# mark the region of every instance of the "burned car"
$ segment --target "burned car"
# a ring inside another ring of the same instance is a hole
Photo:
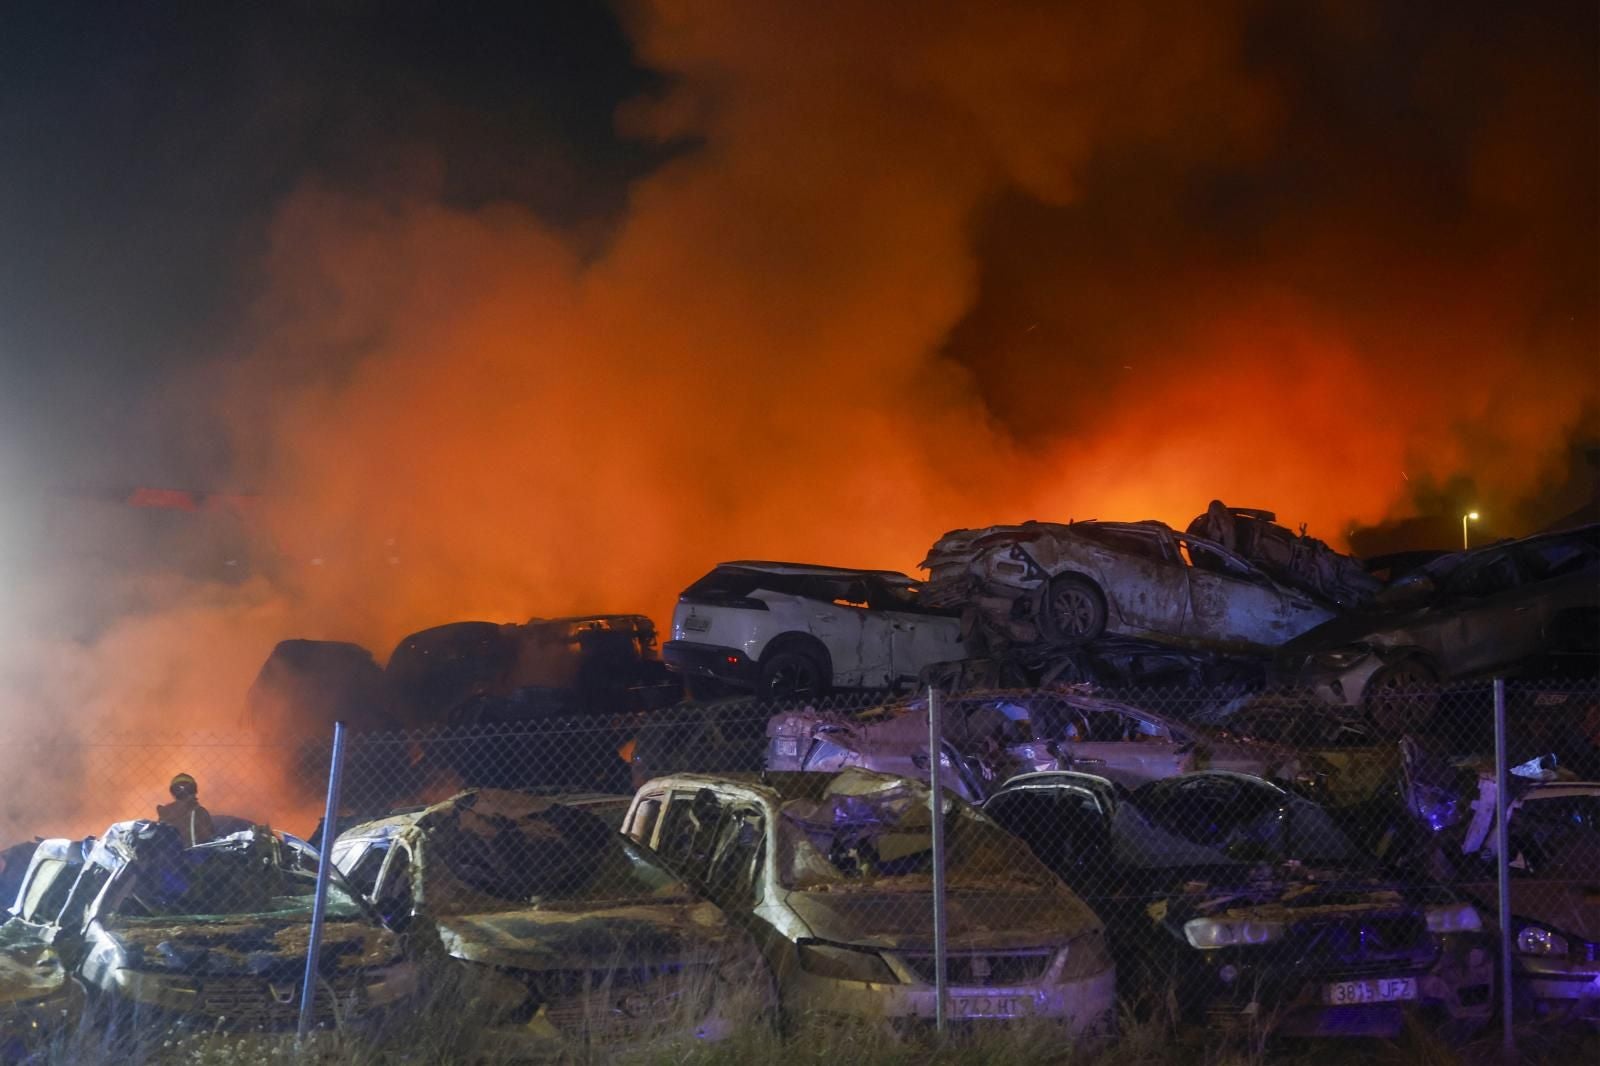
[[[776,976],[784,1011],[882,1024],[901,1032],[932,1024],[936,1006],[932,922],[932,804],[929,789],[915,781],[851,769],[840,774],[680,775],[654,780],[638,791],[625,828],[633,838],[652,847],[753,932]],[[962,801],[946,794],[940,804],[945,829],[949,1017],[975,1026],[1026,1018],[1058,1022],[1080,1036],[1100,1031],[1111,1021],[1116,978],[1099,919],[1016,840]]]
[[[1260,509],[1231,507],[1213,499],[1205,513],[1194,518],[1186,532],[1212,540],[1254,564],[1281,583],[1301,589],[1346,609],[1368,603],[1384,584],[1360,559],[1334,551],[1325,542],[1307,535],[1303,524],[1298,534],[1276,523],[1276,513]]]
[[[1507,828],[1510,858],[1514,1004],[1522,1017],[1600,1022],[1600,783],[1561,779],[1545,760],[1529,760],[1511,773]],[[1497,913],[1496,807],[1497,789],[1492,768],[1482,763],[1457,763],[1425,758],[1408,746],[1405,796],[1412,815],[1425,832],[1421,845],[1411,841],[1403,856],[1441,879],[1449,880],[1492,915]]]
[[[1213,768],[1241,771],[1311,788],[1318,787],[1331,768],[1286,746],[1217,734],[1143,709],[1093,695],[1083,687],[1027,693],[966,694],[941,700],[942,766],[950,766],[945,785],[973,803],[984,798],[996,784],[1018,773],[1047,770],[1080,770],[1100,775],[1126,788],[1200,769]],[[768,770],[830,772],[855,767],[925,779],[929,760],[926,698],[846,716],[807,709],[776,714],[768,724]]]
[[[766,971],[748,937],[647,851],[622,835],[594,813],[553,797],[506,790],[469,790],[428,808],[363,824],[340,835],[330,852],[332,860],[424,958],[432,958],[465,984],[483,1011],[487,1040],[511,1055],[558,1054],[588,1045],[638,1048],[681,1038],[718,1039],[728,1035],[736,1020],[760,1012]]]
[[[61,937],[72,946],[79,976],[95,998],[115,1017],[178,1019],[206,1030],[290,1028],[297,1022],[309,937],[317,857],[303,844],[259,827],[185,849],[174,826],[146,821],[115,823],[93,847],[63,907]],[[373,1012],[398,1005],[415,990],[415,971],[402,957],[399,939],[335,879],[329,885],[312,1015],[318,1026],[347,1025]]]
[[[1298,636],[1280,649],[1275,669],[1282,681],[1308,687],[1329,703],[1364,708],[1376,725],[1394,734],[1425,726],[1437,708],[1436,684],[1504,670],[1542,653],[1548,644],[1571,632],[1586,630],[1590,641],[1600,626],[1600,524],[1574,530],[1540,535],[1441,557],[1396,581],[1378,595],[1369,609],[1353,612]]]
[[[1084,643],[1108,634],[1218,652],[1257,652],[1274,647],[1336,616],[1336,607],[1308,593],[1276,582],[1263,571],[1217,543],[1152,521],[1130,523],[1087,521],[1062,524],[1029,521],[1021,525],[957,530],[940,537],[920,566],[930,571],[923,599],[934,606],[968,606],[1000,643]]]
[[[0,929],[0,1060],[22,1059],[31,1046],[76,1024],[83,1006],[82,988],[74,980],[55,943],[60,914],[84,861],[86,842],[63,839],[40,840],[31,852],[15,898]]]
[[[1234,699],[1196,720],[1218,737],[1238,742],[1269,744],[1294,750],[1319,771],[1318,790],[1311,798],[1328,806],[1345,807],[1366,803],[1394,782],[1400,768],[1400,748],[1392,739],[1381,736],[1359,713],[1341,713],[1308,693],[1279,691],[1252,694]]]
[[[693,696],[710,699],[732,688],[776,699],[819,696],[835,688],[896,688],[915,683],[929,664],[960,659],[965,655],[957,612],[929,606],[922,596],[921,584],[903,573],[764,561],[723,562],[683,591],[673,615],[672,638],[662,647],[666,662],[683,674]]]
[[[1494,957],[1477,908],[1442,888],[1385,870],[1348,839],[1321,807],[1258,778],[1211,770],[1149,784],[1116,801],[1109,818],[1070,781],[1058,786],[1071,794],[1051,797],[1051,782],[1022,779],[989,799],[985,812],[1021,838],[1064,878],[1076,881],[1108,922],[1131,988],[1160,1001],[1172,994],[1185,1017],[1227,1027],[1253,1027],[1289,1036],[1398,1035],[1407,1010],[1423,1010],[1446,1033],[1465,1037],[1490,1020]],[[1084,853],[1097,839],[1105,842],[1105,851]]]

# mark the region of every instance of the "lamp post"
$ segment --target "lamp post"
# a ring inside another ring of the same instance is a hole
[[[1479,513],[1475,511],[1471,511],[1462,515],[1463,549],[1464,551],[1469,549],[1469,536],[1468,525],[1469,521],[1475,521],[1479,519]]]

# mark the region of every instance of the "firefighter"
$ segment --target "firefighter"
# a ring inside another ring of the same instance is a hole
[[[186,772],[173,776],[168,788],[174,799],[174,803],[157,806],[158,821],[176,826],[186,847],[211,841],[215,835],[212,819],[208,810],[198,802],[196,780]]]

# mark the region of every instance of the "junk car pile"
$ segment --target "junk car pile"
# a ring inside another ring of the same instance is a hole
[[[1416,1012],[1454,1036],[1485,1026],[1496,1005],[1495,788],[1480,690],[1442,687],[1494,674],[1593,676],[1600,638],[1600,525],[1369,567],[1259,510],[1214,503],[1182,532],[1159,522],[1033,522],[949,531],[928,550],[926,584],[896,571],[745,560],[719,564],[683,591],[661,650],[651,620],[632,613],[439,625],[405,637],[383,667],[358,645],[288,640],[276,647],[248,697],[257,722],[352,721],[369,729],[467,727],[432,740],[409,734],[367,761],[325,846],[330,887],[312,1002],[318,1024],[346,1026],[417,1008],[441,987],[459,989],[486,1042],[523,1057],[725,1038],[749,1020],[822,1016],[912,1033],[935,1021],[934,836],[943,837],[948,1016],[972,1030],[1033,1018],[1085,1039],[1107,1032],[1121,1002],[1174,1008],[1189,1023],[1321,1036],[1394,1033]],[[287,1027],[299,1009],[318,853],[260,825],[188,848],[168,825],[126,820],[87,840],[41,839],[3,852],[9,918],[0,928],[0,1023],[7,1053],[86,1018],[115,1028],[163,1020],[210,1029]],[[1517,690],[1510,821],[1515,1006],[1521,1017],[1600,1019],[1600,686]],[[1165,706],[1138,685],[1187,685]],[[930,739],[930,690],[939,690],[940,730]],[[431,803],[397,809],[443,779]]]

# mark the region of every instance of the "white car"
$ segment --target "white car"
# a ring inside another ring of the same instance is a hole
[[[834,688],[893,688],[916,683],[925,666],[968,657],[961,639],[961,622],[955,611],[927,607],[920,602],[921,583],[900,572],[769,562],[723,562],[681,594],[662,655],[669,666],[683,672],[693,695],[706,698],[730,687],[782,699],[821,695]]]

